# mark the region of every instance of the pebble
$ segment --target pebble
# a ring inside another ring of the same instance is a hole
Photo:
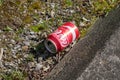
[[[0,34],[1,33],[4,31],[0,30]]]
[[[16,59],[17,59],[17,56],[16,55],[12,55],[13,58]]]
[[[31,35],[30,38],[37,38],[37,36],[35,35]]]
[[[55,5],[55,3],[51,3],[51,8],[54,9]]]
[[[26,46],[22,46],[22,50],[27,51],[28,51],[28,48],[30,47]]]
[[[2,38],[5,39],[7,37],[4,35],[2,35]]]
[[[30,34],[33,35],[36,33],[32,31],[31,32],[30,30]]]
[[[55,15],[55,13],[52,9],[51,13],[51,17],[54,17]]]
[[[69,47],[64,50],[67,52],[70,50],[70,47]]]
[[[21,60],[19,58],[17,62],[18,62],[19,65],[21,62]]]
[[[2,69],[3,65],[1,59],[0,62],[0,66]]]
[[[17,45],[14,47],[14,51],[15,50],[21,47],[21,45]]]
[[[28,40],[30,39],[28,38],[30,37],[26,36],[24,37],[23,38],[23,39]]]
[[[38,63],[37,65],[36,63],[36,67],[35,70],[39,70],[43,68],[43,67],[42,63]]]
[[[35,63],[33,62],[29,62],[28,65],[30,68],[35,67]]]
[[[41,57],[40,57],[38,58],[38,62],[40,62],[44,59]]]
[[[11,62],[8,64],[12,67],[16,67],[14,63],[13,65],[13,62]]]
[[[47,37],[47,33],[45,32],[44,31],[41,35],[41,37]]]
[[[11,39],[11,43],[14,44],[16,43],[15,40]]]
[[[50,68],[49,64],[47,67],[43,67],[43,71],[45,71],[45,72],[49,70]]]
[[[13,49],[11,49],[11,50],[14,55],[17,51]]]
[[[13,46],[13,44],[9,44],[9,47],[12,48]]]
[[[30,41],[23,41],[23,42],[26,46],[30,46]]]
[[[71,12],[72,14],[76,12],[74,10],[70,10],[70,14]]]
[[[85,21],[87,21],[87,22],[91,20],[86,19],[88,18],[83,17],[82,19]]]
[[[85,23],[81,22],[80,21],[80,25],[81,27],[85,26]]]

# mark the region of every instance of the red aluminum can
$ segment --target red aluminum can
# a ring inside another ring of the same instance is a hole
[[[78,38],[80,34],[79,33],[79,29],[75,26],[76,25],[71,22],[67,22],[62,25],[63,26],[58,27],[58,29],[54,31],[54,32],[49,35],[48,36],[48,37],[45,41],[45,46],[47,50],[51,53],[55,53],[62,50],[70,44],[77,39],[78,39]]]

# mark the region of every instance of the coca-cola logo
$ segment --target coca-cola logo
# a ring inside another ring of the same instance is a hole
[[[57,36],[57,37],[60,41],[62,47],[66,47],[68,44],[67,36],[64,35],[62,30],[59,30],[59,29],[55,31],[55,33]]]

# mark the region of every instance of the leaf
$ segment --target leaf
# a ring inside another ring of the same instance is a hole
[[[2,30],[7,31],[12,31],[13,29],[9,26],[7,26]]]

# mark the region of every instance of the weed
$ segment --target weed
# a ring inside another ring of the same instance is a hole
[[[13,30],[12,27],[8,26],[7,26],[2,30],[7,31],[12,31]]]
[[[14,71],[10,72],[12,73],[6,74],[2,74],[0,75],[3,80],[25,80],[25,77],[21,71],[16,70]]]
[[[42,23],[35,25],[29,27],[35,32],[38,32],[44,30],[46,30],[48,27],[48,25],[46,21],[43,21]]]
[[[27,58],[26,56],[26,61],[32,61],[30,62],[34,61],[34,55],[32,54],[28,54]]]
[[[4,0],[0,0],[0,7],[2,5],[3,1]]]

